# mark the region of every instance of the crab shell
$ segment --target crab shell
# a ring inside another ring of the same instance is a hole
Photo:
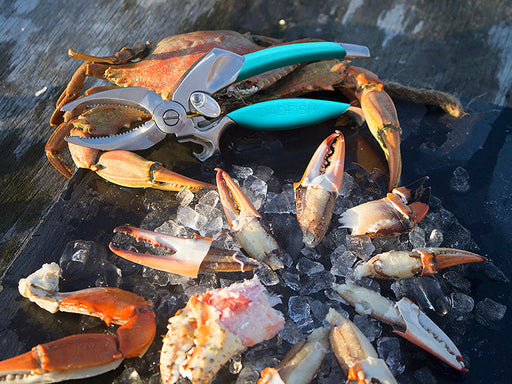
[[[185,308],[181,310],[169,320],[168,331],[164,338],[160,362],[161,376],[164,384],[176,383],[180,376],[186,377],[195,384],[207,384],[230,357],[248,347],[275,336],[284,326],[284,317],[272,308],[264,288],[256,277],[255,278],[220,289],[191,297]]]

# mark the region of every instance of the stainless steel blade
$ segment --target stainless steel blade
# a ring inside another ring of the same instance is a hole
[[[151,147],[165,138],[166,134],[159,130],[156,126],[155,122],[151,121],[130,131],[116,135],[104,137],[96,137],[84,138],[75,136],[71,136],[64,138],[67,142],[86,147],[96,149],[107,151],[108,150],[129,150],[127,151],[147,149]]]

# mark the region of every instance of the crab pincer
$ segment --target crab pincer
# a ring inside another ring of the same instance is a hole
[[[243,249],[252,257],[268,265],[273,269],[283,268],[282,253],[277,242],[261,224],[261,216],[252,203],[242,191],[232,178],[222,169],[216,168],[217,173],[216,177],[216,181],[220,199],[232,232]]]
[[[422,185],[428,180],[427,176],[407,186],[396,188],[384,198],[367,202],[349,209],[342,214],[339,221],[342,226],[351,230],[351,235],[356,236],[367,236],[371,238],[390,236],[396,236],[408,232],[418,224],[427,214],[429,209],[430,193],[430,187],[426,188]]]
[[[6,381],[10,383],[20,383],[53,382],[94,376],[117,368],[125,358],[142,357],[153,341],[156,332],[155,315],[151,309],[152,303],[135,294],[117,288],[107,287],[96,287],[73,292],[58,292],[60,268],[56,263],[47,264],[26,278],[19,280],[19,290],[22,295],[51,313],[59,311],[83,314],[99,317],[108,324],[112,323],[120,325],[115,335],[99,334],[78,334],[36,346],[30,351],[16,357],[0,362],[0,381]]]
[[[253,270],[259,267],[258,263],[236,250],[230,250],[212,246],[212,239],[196,235],[193,239],[189,239],[129,226],[119,226],[114,229],[114,233],[121,233],[131,236],[139,242],[146,242],[155,247],[162,248],[165,254],[140,253],[133,248],[124,249],[112,242],[109,245],[110,250],[117,255],[130,261],[152,268],[194,278],[198,276],[199,271],[210,272],[243,272]]]
[[[297,217],[303,235],[304,243],[309,247],[314,247],[322,240],[329,226],[334,208],[334,204],[343,180],[345,149],[344,137],[341,132],[337,131],[324,140],[316,150],[300,182],[294,183]]]
[[[326,317],[326,321],[330,323],[331,328],[329,338],[332,349],[338,363],[347,377],[347,382],[357,381],[357,384],[368,384],[372,383],[389,384],[396,384],[397,382],[384,360],[380,359],[374,348],[370,342],[353,322],[343,316],[331,308]]]
[[[172,384],[177,382],[181,376],[188,378],[193,384],[207,384],[217,372],[232,356],[246,348],[272,338],[283,328],[285,322],[283,316],[271,307],[275,303],[255,276],[253,279],[191,297],[186,306],[173,317],[169,319],[168,331],[164,338],[160,362],[161,377],[164,384]]]
[[[424,313],[409,299],[405,297],[395,303],[381,295],[377,292],[351,283],[345,284],[333,284],[333,289],[360,314],[364,316],[369,315],[393,327],[395,333],[424,349],[459,371],[467,372],[461,353],[451,339]]]
[[[354,276],[358,279],[366,276],[384,279],[398,279],[435,274],[440,270],[452,266],[466,263],[483,262],[487,260],[486,258],[477,254],[463,250],[447,248],[423,248],[410,251],[392,251],[379,254],[373,257],[369,260],[356,266],[354,270]]]
[[[329,331],[324,328],[318,328],[313,330],[306,340],[302,340],[293,346],[293,348],[288,352],[284,358],[275,368],[267,367],[261,373],[261,377],[256,384],[308,384],[313,379],[329,349],[328,335]]]

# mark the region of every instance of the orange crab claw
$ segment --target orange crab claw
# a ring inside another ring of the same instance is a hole
[[[389,174],[389,183],[388,190],[390,191],[398,186],[400,181],[402,165],[400,148],[401,134],[398,118],[394,104],[390,97],[384,90],[383,84],[379,79],[377,75],[363,68],[348,65],[347,70],[347,85],[357,88],[355,92],[359,100],[368,126],[371,132],[383,150],[388,162]]]
[[[211,246],[212,239],[203,237],[197,235],[192,239],[183,238],[129,226],[121,226],[114,229],[114,233],[122,233],[133,237],[138,241],[148,242],[154,247],[161,247],[168,252],[162,255],[155,255],[147,253],[140,253],[135,250],[125,250],[111,242],[109,246],[110,250],[119,256],[133,262],[149,267],[190,277],[197,277],[199,271],[226,272],[243,272],[256,269],[259,265],[236,250],[223,249]]]
[[[324,140],[316,150],[300,182],[294,183],[297,217],[304,239],[304,243],[309,247],[314,247],[322,240],[329,226],[334,208],[334,203],[342,184],[344,168],[345,146],[343,134],[337,131]]]
[[[226,216],[230,225],[232,232],[244,250],[252,257],[268,265],[273,269],[283,268],[283,264],[281,259],[282,255],[280,248],[276,241],[260,223],[261,216],[251,202],[245,195],[240,188],[223,169],[216,168],[217,173],[216,180],[220,199]]]
[[[102,153],[96,163],[90,168],[105,179],[113,183],[124,186],[134,188],[153,188],[170,191],[178,191],[184,187],[194,192],[206,187],[214,187],[213,185],[189,178],[164,168],[160,163],[147,160],[129,151],[116,150]]]
[[[359,279],[365,276],[373,277],[383,279],[398,279],[435,274],[440,270],[448,267],[460,264],[486,261],[486,258],[471,252],[456,249],[444,248],[423,248],[410,251],[392,251],[379,254],[373,257],[369,260],[356,266],[354,270],[354,276]]]
[[[389,384],[397,384],[396,380],[384,360],[380,359],[377,353],[370,342],[353,322],[343,316],[331,308],[326,317],[326,321],[330,323],[331,328],[329,337],[332,350],[341,368],[348,377],[347,382],[355,381],[359,384],[384,383]]]
[[[155,315],[150,309],[152,303],[135,294],[120,289],[108,287],[89,288],[81,291],[62,293],[58,291],[58,285],[60,269],[56,263],[42,265],[41,269],[24,279],[20,279],[19,290],[21,294],[44,309],[53,313],[60,311],[92,315],[100,318],[108,324],[113,323],[120,325],[116,335],[96,334],[86,334],[70,336],[34,347],[31,351],[16,357],[0,362],[0,381],[6,380],[10,382],[53,382],[94,376],[117,368],[124,358],[139,357],[145,353],[153,341],[156,332]]]
[[[402,187],[395,189],[384,198],[377,200],[371,201],[349,209],[342,214],[339,220],[342,227],[349,228],[353,236],[367,236],[373,238],[387,236],[396,236],[409,231],[425,217],[429,210],[430,188],[424,188],[423,185],[428,178],[422,178],[420,183],[416,182],[411,184],[418,187],[413,190],[408,187]]]

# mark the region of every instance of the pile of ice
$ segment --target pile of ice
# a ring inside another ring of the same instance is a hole
[[[418,247],[450,247],[479,252],[468,231],[433,196],[429,215],[412,231],[399,237],[374,239],[351,237],[345,228],[339,227],[338,218],[347,209],[362,202],[382,197],[376,195],[377,188],[366,188],[373,183],[369,179],[356,180],[346,172],[341,193],[337,200],[331,225],[323,241],[313,249],[304,247],[301,233],[295,217],[295,204],[292,181],[279,180],[270,168],[260,166],[256,167],[236,167],[229,173],[239,184],[263,216],[262,223],[268,227],[283,251],[285,268],[279,271],[263,268],[255,272],[271,293],[280,296],[282,303],[276,308],[285,314],[286,324],[278,337],[249,349],[242,354],[235,356],[221,372],[218,382],[255,383],[262,369],[277,364],[290,348],[315,328],[326,325],[323,319],[330,307],[351,318],[376,347],[378,352],[401,382],[436,383],[436,373],[416,359],[436,359],[394,335],[389,327],[373,319],[357,315],[330,287],[333,282],[342,283],[353,278],[352,269],[355,264],[378,253],[394,250],[411,250]],[[366,278],[358,283],[379,291],[394,300],[407,296],[417,303],[459,345],[469,323],[477,321],[482,327],[503,319],[507,307],[488,298],[475,302],[472,296],[471,273],[478,273],[491,279],[505,281],[506,277],[490,262],[452,267],[432,277],[411,278],[399,281],[382,281]],[[111,255],[85,258],[83,249],[70,249],[60,261],[76,272],[78,263],[94,260],[92,276],[100,276],[96,284],[116,285],[133,291],[154,302],[160,334],[165,333],[166,320],[186,303],[190,295],[230,284],[243,278],[250,278],[253,273],[221,274],[205,273],[193,279],[140,267]],[[234,249],[240,246],[231,234],[216,190],[204,190],[195,194],[185,189],[177,193],[174,200],[155,199],[147,201],[148,214],[143,224],[144,228],[174,235],[191,237],[196,234],[213,238],[216,246]],[[159,383],[157,363],[159,347],[158,340],[143,359],[129,359],[125,364],[125,370],[116,382],[131,383]],[[333,357],[329,353],[314,381],[318,383],[339,383],[345,381]],[[111,272],[101,271],[102,264]]]

